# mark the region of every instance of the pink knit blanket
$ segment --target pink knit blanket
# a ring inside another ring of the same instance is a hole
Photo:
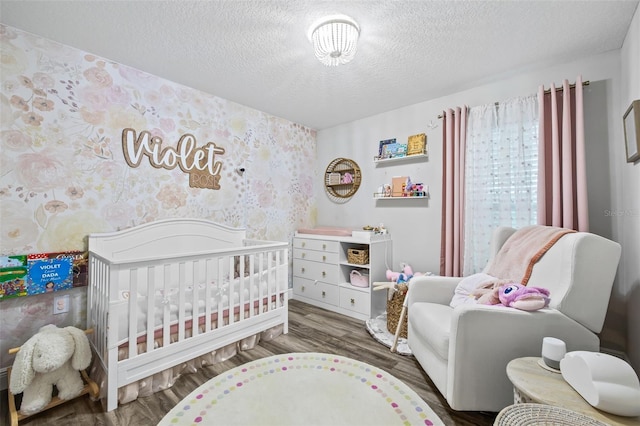
[[[563,236],[577,231],[569,229],[549,226],[533,225],[518,230],[512,235],[507,240],[487,267],[485,273],[498,278],[511,280],[526,285],[531,275],[533,267],[538,260]]]

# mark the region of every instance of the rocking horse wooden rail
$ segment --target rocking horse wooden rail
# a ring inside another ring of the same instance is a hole
[[[27,415],[19,412],[16,407],[16,395],[12,394],[10,390],[8,390],[8,401],[10,426],[18,426],[20,421],[66,402],[70,400],[62,400],[57,396],[53,396],[49,404],[39,411],[35,413]],[[85,383],[84,387],[80,394],[75,398],[88,394],[93,398],[97,399],[99,395],[99,387],[88,375],[85,370],[80,371],[80,372]],[[16,347],[8,350],[9,355],[17,353],[21,347]],[[10,383],[11,371],[11,366],[7,370],[7,377],[8,383]],[[84,334],[89,334],[93,333],[93,329],[87,329]]]

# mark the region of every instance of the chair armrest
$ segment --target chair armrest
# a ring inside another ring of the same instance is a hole
[[[462,279],[461,277],[424,276],[423,276],[410,278],[409,289],[407,296],[407,306],[417,302],[428,302],[448,305],[450,303],[457,285]]]
[[[556,310],[548,308],[532,312],[524,311],[499,305],[461,305],[453,309],[450,334],[448,360],[448,400],[459,400],[465,398],[464,392],[465,386],[470,381],[482,383],[491,383],[492,392],[500,393],[508,400],[512,391],[512,386],[506,375],[506,366],[510,360],[521,357],[531,356],[540,357],[543,338],[548,336],[560,339],[566,343],[567,351],[580,350],[599,351],[599,338],[580,324]],[[478,360],[484,360],[481,366]]]
[[[531,312],[510,308],[500,305],[467,304],[459,306],[453,309],[450,337],[451,341],[450,352],[460,350],[460,344],[478,342],[478,338],[484,336],[494,352],[496,343],[504,343],[500,347],[501,351],[512,346],[517,346],[516,351],[524,345],[534,348],[531,356],[540,355],[542,342],[542,337],[551,336],[564,340],[567,344],[567,351],[579,349],[571,346],[571,342],[598,341],[597,336],[585,327],[555,309],[547,308]],[[533,337],[540,340],[530,343]]]

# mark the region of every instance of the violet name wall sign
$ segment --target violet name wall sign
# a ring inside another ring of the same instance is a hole
[[[162,147],[163,139],[157,136],[153,136],[147,131],[142,131],[137,137],[135,129],[125,128],[122,133],[122,146],[125,159],[128,165],[133,168],[138,168],[144,157],[148,157],[151,166],[155,168],[163,168],[169,170],[179,167],[182,171],[189,174],[189,186],[195,188],[220,189],[220,173],[222,165],[220,161],[216,161],[216,155],[224,154],[225,150],[214,143],[210,142],[201,147],[197,147],[195,137],[189,133],[181,136],[176,147]]]

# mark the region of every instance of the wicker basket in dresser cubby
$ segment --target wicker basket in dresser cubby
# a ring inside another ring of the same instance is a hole
[[[347,259],[348,263],[359,265],[364,265],[369,263],[369,252],[368,248],[364,247],[360,248],[349,248],[347,251]]]

